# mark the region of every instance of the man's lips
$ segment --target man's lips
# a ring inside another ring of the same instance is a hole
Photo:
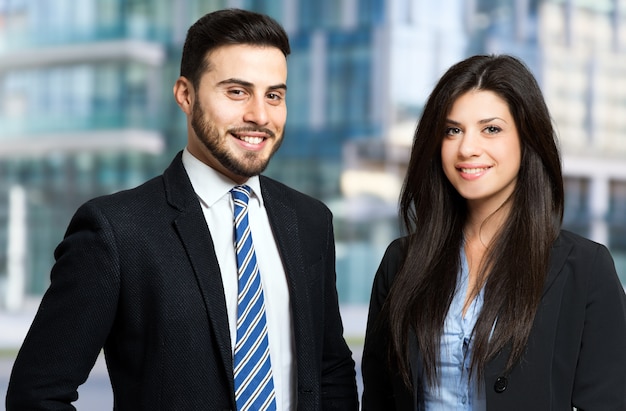
[[[230,133],[234,138],[238,140],[241,147],[248,150],[254,150],[252,151],[261,150],[264,146],[266,141],[274,136],[274,133],[270,130],[263,129],[261,130],[245,130],[238,129],[240,130],[231,130]]]
[[[230,134],[241,141],[251,145],[256,145],[260,144],[267,139],[274,137],[274,133],[270,130],[266,129],[252,129],[254,130],[246,129],[236,129],[230,131]]]
[[[257,145],[263,142],[265,138],[266,137],[261,137],[245,135],[244,136],[236,135],[234,136],[238,138],[238,139],[252,145]]]

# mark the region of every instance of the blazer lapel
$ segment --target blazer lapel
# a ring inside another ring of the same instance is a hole
[[[298,369],[298,385],[306,385],[308,381],[307,373],[303,371],[314,356],[312,343],[306,340],[306,336],[314,335],[312,324],[311,309],[318,306],[319,302],[312,302],[308,290],[306,283],[304,256],[301,244],[299,227],[296,212],[292,205],[285,199],[284,194],[279,185],[274,184],[271,180],[261,176],[261,185],[264,201],[268,216],[286,272],[289,288],[293,319],[293,323]]]
[[[553,244],[551,252],[548,272],[542,296],[542,304],[546,298],[546,295],[561,273],[567,259],[571,252],[572,246],[564,243],[560,235]],[[543,334],[553,332],[558,311],[550,310],[542,310],[542,306],[540,305],[537,312],[534,325],[529,338],[529,344],[533,341],[547,341],[552,338]],[[493,381],[501,375],[511,351],[511,345],[507,344],[497,356],[489,362],[485,373],[486,381]],[[491,387],[487,386],[487,391],[491,394]]]
[[[185,248],[198,282],[205,304],[209,321],[220,349],[221,357],[230,389],[234,392],[232,353],[225,298],[219,265],[214,250],[214,245],[203,214],[193,188],[182,163],[182,157],[180,152],[164,174],[164,181],[167,199],[169,204],[180,212],[179,216],[174,220],[174,225]]]
[[[545,295],[556,279],[561,272],[564,265],[571,251],[572,246],[564,243],[560,235],[558,236],[553,246],[551,252],[548,275],[547,276],[543,294]]]

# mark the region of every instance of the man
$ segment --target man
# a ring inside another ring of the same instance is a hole
[[[188,139],[186,150],[178,154],[164,174],[134,189],[90,201],[77,210],[64,239],[55,252],[56,262],[51,274],[51,283],[14,365],[6,402],[8,410],[71,410],[80,384],[84,383],[103,346],[112,385],[116,410],[213,410],[236,409],[323,410],[358,410],[354,362],[343,338],[335,285],[332,215],[324,205],[273,180],[259,176],[282,141],[286,114],[285,98],[289,44],[284,30],[268,16],[240,10],[223,10],[205,15],[189,29],[181,61],[181,76],[174,85],[174,98],[187,117]],[[253,314],[261,326],[258,347],[263,346],[263,380],[245,384],[247,354],[241,352],[240,333],[248,335],[239,322],[242,298],[238,283],[238,269],[253,266],[252,275],[260,275]],[[238,261],[241,249],[233,224],[235,216],[252,233],[257,264]],[[246,192],[245,200],[235,196]]]

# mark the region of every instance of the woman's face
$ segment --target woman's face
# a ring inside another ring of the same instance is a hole
[[[447,124],[441,150],[441,158],[445,175],[461,196],[467,200],[470,208],[485,207],[492,212],[501,206],[514,190],[521,161],[521,147],[516,125],[506,102],[492,91],[473,90],[462,95],[454,102],[446,120]]]

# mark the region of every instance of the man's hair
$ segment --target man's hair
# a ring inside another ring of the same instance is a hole
[[[180,75],[188,79],[196,89],[203,73],[210,68],[210,63],[207,57],[210,52],[222,46],[242,44],[258,46],[275,47],[281,50],[286,57],[290,54],[290,47],[288,37],[282,26],[274,19],[266,15],[250,11],[238,9],[225,9],[206,14],[197,21],[189,28],[183,49],[181,64]]]

